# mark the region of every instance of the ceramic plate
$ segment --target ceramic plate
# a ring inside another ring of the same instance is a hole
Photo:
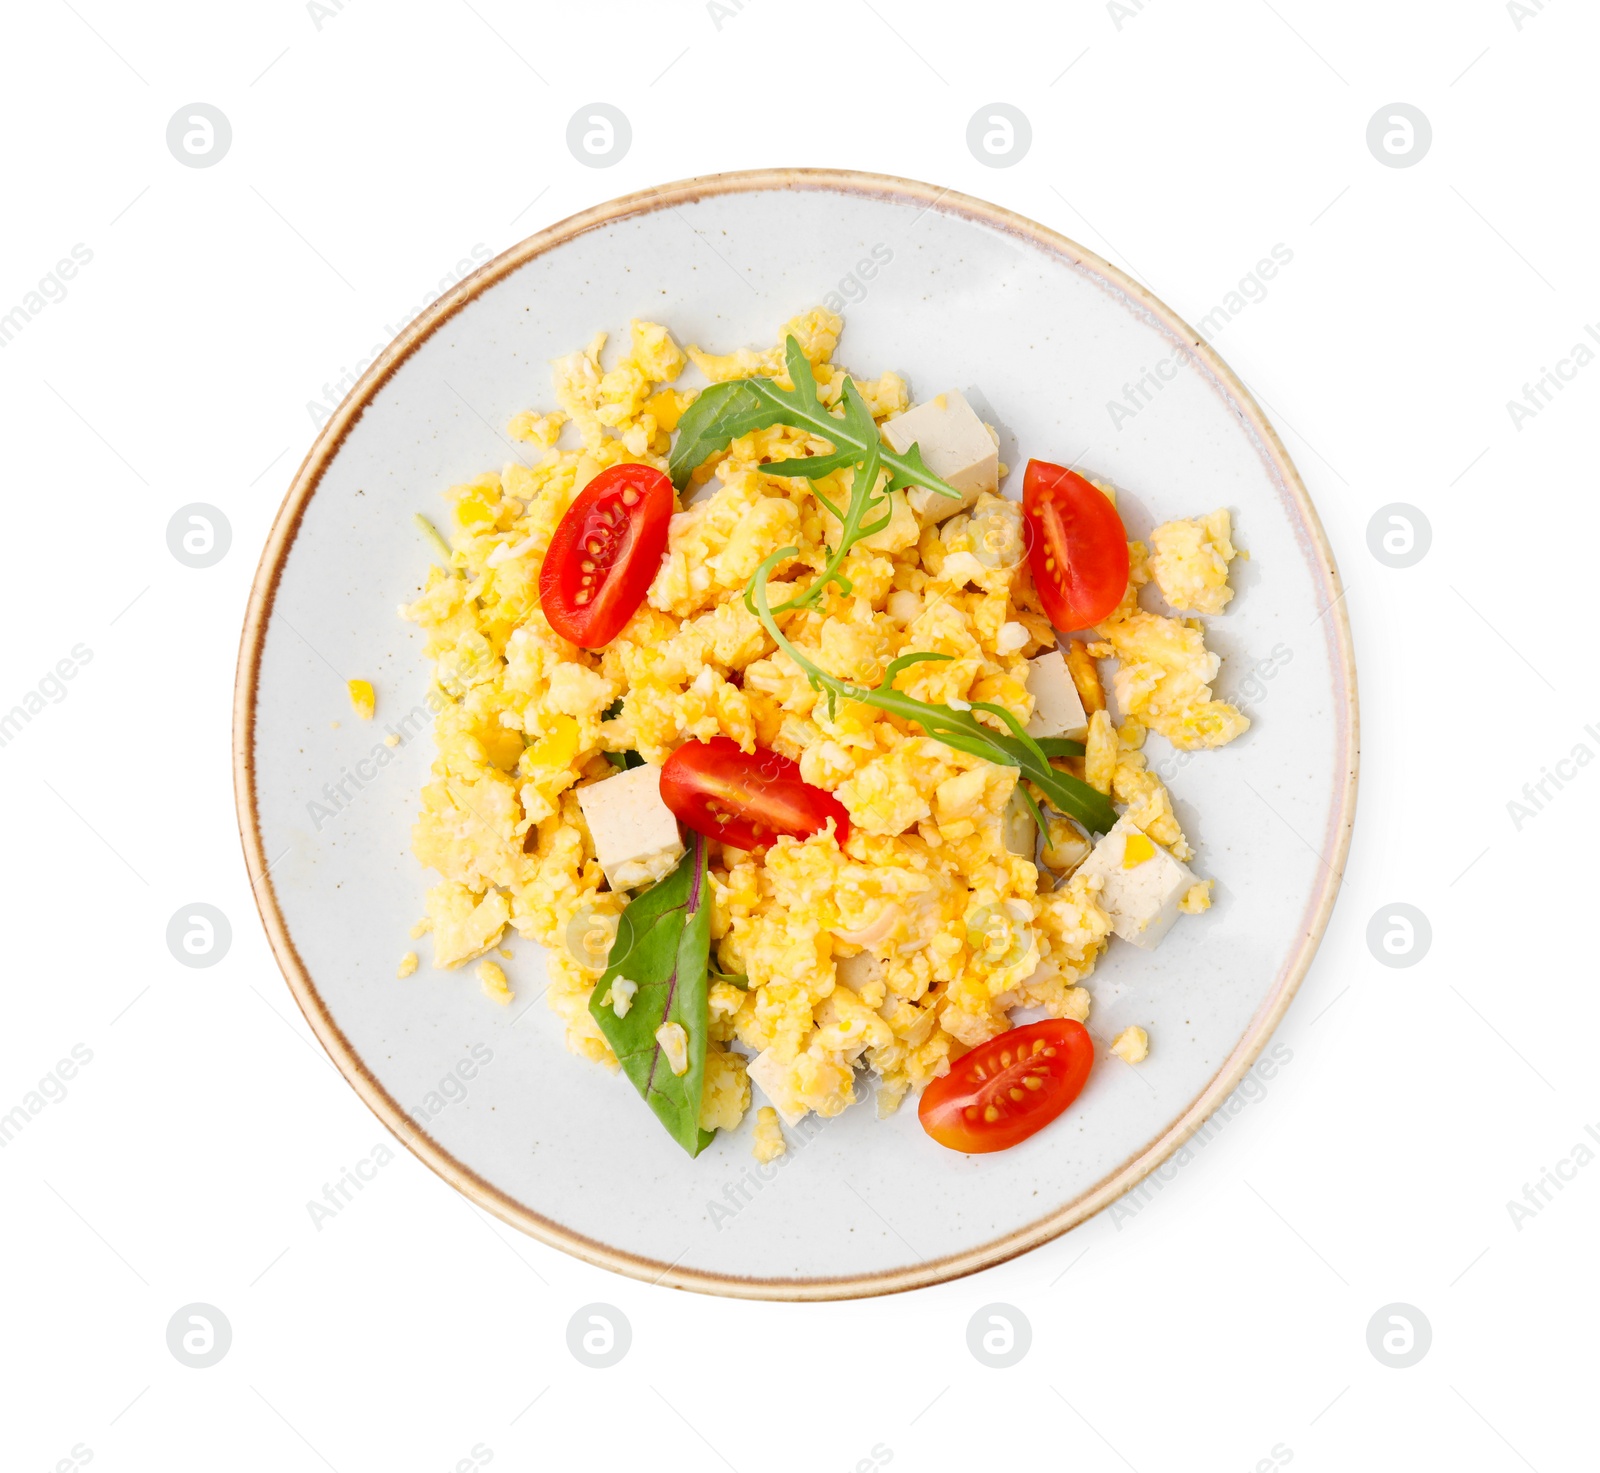
[[[1002,208],[918,183],[850,172],[766,171],[686,181],[590,210],[508,250],[437,302],[382,355],[327,424],[294,481],[263,554],[244,630],[236,703],[235,765],[241,830],[260,912],[292,992],[323,1045],[373,1111],[434,1170],[480,1205],[543,1241],[625,1274],[707,1292],[792,1299],[868,1295],[937,1282],[993,1264],[1060,1234],[1111,1203],[1169,1156],[1226,1097],[1267,1041],[1308,967],[1337,892],[1355,799],[1356,698],[1350,642],[1331,556],[1304,488],[1279,439],[1238,380],[1173,312],[1090,251]],[[418,590],[430,561],[411,514],[440,512],[443,488],[499,466],[517,449],[500,432],[516,411],[552,405],[548,362],[641,315],[715,351],[772,343],[782,321],[836,293],[845,302],[840,361],[870,375],[894,367],[920,398],[957,386],[1002,433],[1001,461],[1018,468],[1033,454],[1113,479],[1132,536],[1165,519],[1228,505],[1250,561],[1235,564],[1238,595],[1210,638],[1225,660],[1218,693],[1248,710],[1255,726],[1227,749],[1186,759],[1152,737],[1151,762],[1165,775],[1217,901],[1208,915],[1183,920],[1154,954],[1115,944],[1094,973],[1092,1030],[1102,1046],[1130,1022],[1148,1028],[1153,1051],[1137,1069],[1105,1058],[1070,1113],[1011,1152],[967,1159],[931,1144],[910,1104],[881,1123],[867,1100],[793,1143],[778,1165],[756,1172],[748,1124],[691,1160],[662,1131],[626,1081],[564,1051],[559,1022],[538,999],[544,971],[538,948],[517,940],[512,1007],[487,1002],[470,972],[431,972],[395,979],[429,879],[410,855],[409,832],[432,754],[420,634],[395,613]],[[381,701],[374,724],[351,717],[343,681],[371,678]]]

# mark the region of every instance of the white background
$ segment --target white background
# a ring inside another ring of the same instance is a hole
[[[45,0],[6,14],[0,314],[13,308],[80,242],[94,259],[0,348],[8,496],[0,712],[21,701],[79,643],[93,656],[0,752],[6,832],[7,1024],[0,1032],[0,1114],[19,1104],[76,1044],[93,1059],[0,1149],[0,1465],[6,1468],[389,1470],[651,1464],[672,1469],[948,1468],[1039,1459],[1084,1470],[1571,1468],[1589,1461],[1600,1164],[1573,1155],[1595,1124],[1592,835],[1600,775],[1586,767],[1518,828],[1506,805],[1600,725],[1587,598],[1597,526],[1590,440],[1600,363],[1518,428],[1505,406],[1600,321],[1595,245],[1593,73],[1600,19],[1576,1],[1410,3],[1229,0],[967,5],[749,2],[538,6],[495,0],[373,0],[215,4]],[[305,1208],[341,1170],[392,1142],[312,1043],[259,933],[237,842],[230,781],[229,705],[237,635],[258,549],[314,426],[307,405],[402,323],[480,243],[494,251],[593,202],[689,174],[774,164],[838,165],[902,174],[994,199],[1085,241],[1197,322],[1280,241],[1295,259],[1217,344],[1263,398],[1320,507],[1348,586],[1364,702],[1363,796],[1344,892],[1318,959],[1279,1036],[1293,1062],[1138,1213],[1110,1215],[986,1275],[899,1298],[810,1307],[734,1303],[652,1288],[592,1270],[486,1219],[404,1152],[320,1231]],[[232,949],[210,970],[180,967],[164,943],[169,916],[202,900],[232,919]],[[190,501],[224,509],[234,545],[214,568],[187,569],[167,551],[167,520]],[[168,118],[197,100],[223,110],[234,142],[213,168],[182,168],[165,145]],[[567,151],[567,119],[595,100],[622,107],[634,131],[625,159],[594,170]],[[1426,113],[1434,143],[1415,167],[1384,168],[1366,146],[1368,119],[1398,100]],[[1001,100],[1031,119],[1032,149],[1012,168],[987,168],[966,147],[968,118]],[[567,1351],[568,1319],[598,1301],[631,1322],[632,1349],[614,1369],[588,1369]],[[1394,501],[1420,508],[1433,528],[1428,556],[1397,571],[1368,552],[1368,519]],[[229,1354],[202,1371],[168,1353],[167,1321],[193,1301],[219,1308],[233,1327]],[[995,1301],[1027,1317],[1033,1345],[1012,1369],[983,1367],[967,1349],[968,1320]],[[1429,917],[1432,947],[1414,967],[1383,967],[1367,947],[1368,920],[1397,901]],[[1419,1364],[1395,1370],[1367,1348],[1373,1314],[1396,1301],[1422,1311],[1434,1338]],[[1506,1204],[1563,1161],[1569,1180],[1516,1221]]]

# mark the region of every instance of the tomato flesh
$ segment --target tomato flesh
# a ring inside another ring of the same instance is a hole
[[[705,836],[748,851],[770,846],[781,834],[804,838],[823,829],[831,817],[840,844],[848,838],[851,824],[845,807],[829,793],[802,780],[798,763],[764,747],[748,754],[731,738],[719,735],[704,741],[691,741],[678,748],[663,765],[660,781],[661,798],[681,822]]]
[[[925,1131],[942,1146],[969,1154],[996,1152],[1016,1145],[1056,1119],[1079,1096],[1094,1061],[1094,1046],[1083,1024],[1070,1019],[1048,1019],[1007,1032],[985,1042],[954,1063],[949,1074],[926,1085],[919,1107],[919,1117]]]
[[[640,605],[661,563],[674,504],[672,484],[665,474],[649,466],[631,463],[608,467],[592,479],[574,501],[557,526],[541,568],[539,584],[541,608],[556,634],[583,648],[601,648],[615,638]]]
[[[1029,558],[1034,581],[1047,616],[1056,628],[1067,632],[1090,628],[1106,618],[1122,599],[1129,579],[1129,557],[1125,527],[1109,498],[1085,478],[1062,466],[1030,459],[1024,477],[1023,510],[1031,532]]]

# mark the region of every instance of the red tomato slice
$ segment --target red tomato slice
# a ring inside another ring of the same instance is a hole
[[[1024,476],[1023,510],[1031,531],[1030,566],[1045,611],[1055,628],[1067,632],[1090,628],[1108,616],[1122,599],[1129,580],[1129,558],[1125,528],[1109,498],[1084,478],[1058,465],[1030,459]]]
[[[1011,1030],[985,1042],[954,1063],[949,1074],[926,1085],[919,1108],[919,1117],[926,1132],[941,1145],[966,1153],[985,1153],[1008,1149],[1052,1122],[1078,1097],[1095,1060],[1093,1042],[1082,1024],[1068,1019],[1049,1019]]]
[[[674,504],[672,484],[665,474],[646,465],[629,463],[608,467],[588,483],[559,522],[543,562],[539,582],[540,602],[547,621],[557,634],[582,648],[600,648],[612,641],[638,608],[660,566]]]
[[[705,741],[691,741],[678,748],[662,766],[660,781],[661,798],[681,822],[706,836],[749,851],[770,846],[780,834],[804,838],[823,829],[830,818],[834,820],[836,836],[841,844],[849,837],[850,824],[846,808],[828,792],[804,782],[797,762],[762,747],[747,755],[733,739],[720,735]]]

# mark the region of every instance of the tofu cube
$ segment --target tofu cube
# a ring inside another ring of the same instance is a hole
[[[1026,687],[1035,700],[1035,709],[1024,729],[1033,737],[1062,737],[1082,741],[1087,736],[1088,718],[1063,654],[1060,650],[1054,650],[1027,661]]]
[[[911,487],[907,493],[907,501],[923,526],[936,523],[972,506],[981,492],[998,493],[998,443],[959,391],[952,390],[886,421],[881,429],[892,450],[903,454],[915,442],[927,467],[964,495],[959,501],[924,487]]]
[[[578,790],[578,801],[590,831],[600,864],[612,889],[620,892],[658,881],[671,872],[684,851],[676,818],[659,795],[660,769],[648,763]]]
[[[1038,828],[1024,798],[1020,778],[1008,800],[1002,816],[1002,834],[1005,849],[1013,855],[1033,861],[1035,857]]]
[[[1099,875],[1103,883],[1097,902],[1111,919],[1115,935],[1147,951],[1158,945],[1180,913],[1180,903],[1197,882],[1196,876],[1159,844],[1149,838],[1132,820],[1124,816],[1098,843],[1077,874]]]
[[[883,961],[872,953],[864,950],[851,957],[835,959],[836,980],[858,992],[882,980],[886,969]]]
[[[794,1060],[780,1060],[776,1045],[769,1047],[749,1060],[747,1067],[748,1077],[771,1103],[786,1124],[796,1127],[808,1112],[808,1107],[801,1101]]]

